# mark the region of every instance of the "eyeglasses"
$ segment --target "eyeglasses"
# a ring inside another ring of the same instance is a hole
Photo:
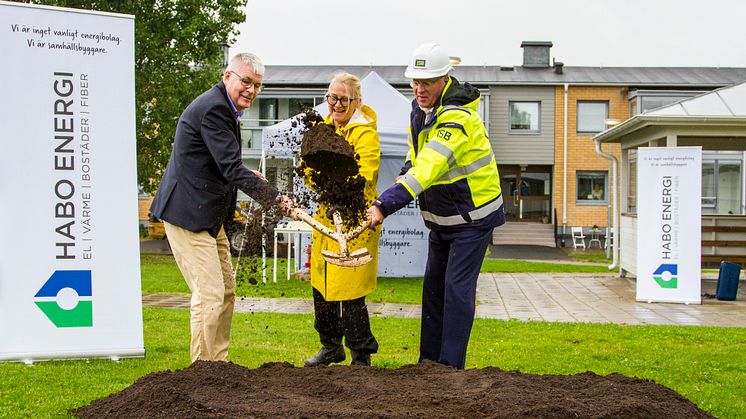
[[[328,104],[332,106],[335,106],[338,101],[342,106],[349,106],[352,101],[357,99],[355,98],[339,97],[329,94],[325,95]]]
[[[410,82],[410,86],[414,88],[422,86],[423,87],[429,87],[431,86],[443,78],[444,77],[435,77],[437,78],[423,79],[414,79]]]
[[[239,77],[239,79],[242,85],[247,88],[251,86],[253,86],[255,91],[258,93],[259,92],[263,89],[263,85],[261,83],[257,83],[253,81],[250,77],[243,77],[239,74],[234,71],[231,70],[229,71]]]

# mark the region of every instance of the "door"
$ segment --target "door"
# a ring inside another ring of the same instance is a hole
[[[499,167],[506,217],[507,221],[519,221],[542,222],[547,223],[551,221],[551,166],[526,166],[506,165]]]

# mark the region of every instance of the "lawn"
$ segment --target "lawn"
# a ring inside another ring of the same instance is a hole
[[[746,417],[746,328],[681,327],[673,326],[634,326],[598,324],[530,322],[475,319],[466,368],[494,367],[538,374],[573,374],[590,371],[603,375],[614,372],[655,381],[680,393],[716,417]],[[185,309],[166,309],[146,307],[143,311],[146,358],[115,362],[104,360],[39,362],[31,366],[15,363],[0,363],[0,417],[64,417],[68,409],[81,406],[131,385],[135,380],[151,372],[184,368],[189,365],[188,346],[189,312]],[[286,361],[298,366],[318,349],[318,337],[313,328],[313,316],[270,313],[235,313],[230,358],[235,363],[253,368],[267,362]],[[419,319],[373,317],[370,322],[380,344],[380,352],[373,357],[373,366],[393,368],[416,362],[418,354]],[[189,292],[171,256],[141,255],[143,292]],[[532,263],[487,259],[483,265],[483,272],[607,272],[603,266],[547,263]],[[277,283],[269,282],[252,284],[248,281],[239,282],[238,295],[310,298],[310,284],[293,279],[286,281],[283,269]],[[378,290],[369,297],[370,301],[419,303],[422,278],[406,279],[380,279]],[[277,267],[286,266],[283,259]]]
[[[247,297],[302,298],[311,298],[310,283],[296,280],[292,274],[290,280],[286,279],[287,259],[278,259],[278,268],[277,283],[273,282],[273,266],[272,259],[267,259],[266,283],[262,281],[262,272],[261,259],[243,259],[238,262],[239,268],[237,276],[237,295]],[[141,262],[142,289],[144,293],[189,293],[188,289],[171,255],[142,254]],[[609,273],[604,265],[547,263],[512,260],[484,259],[481,272],[550,272]],[[368,297],[368,301],[384,301],[394,303],[420,304],[421,300],[422,277],[418,278],[379,278],[378,288]]]
[[[655,381],[680,393],[713,415],[725,418],[746,417],[746,329],[726,328],[654,326],[631,326],[507,321],[476,319],[467,360],[467,368],[495,367],[535,374],[573,374],[590,371],[603,375],[615,372]],[[28,366],[18,363],[0,363],[0,417],[63,417],[68,409],[81,406],[131,385],[138,378],[151,372],[188,367],[188,309],[144,308],[144,324],[146,355],[145,359],[126,359],[117,363],[106,360],[41,362]],[[312,315],[264,313],[249,314],[237,313],[234,317],[230,360],[253,369],[267,362],[286,361],[299,366],[319,348]],[[381,346],[373,361],[375,367],[393,368],[416,362],[418,354],[419,320],[375,317],[370,321]]]

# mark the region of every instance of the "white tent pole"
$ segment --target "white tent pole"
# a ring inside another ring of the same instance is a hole
[[[262,282],[265,283],[267,282],[267,273],[266,248],[266,244],[267,238],[264,229],[265,222],[264,219],[264,211],[262,211],[262,219],[261,223],[262,231],[262,243],[261,247],[262,251]],[[259,171],[265,176],[265,157],[264,142],[262,142],[261,156],[259,166]]]

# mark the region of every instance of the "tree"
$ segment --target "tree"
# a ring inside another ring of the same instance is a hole
[[[193,99],[218,81],[223,68],[223,45],[232,43],[237,35],[237,25],[245,20],[243,9],[248,0],[39,0],[32,3],[135,15],[135,78],[138,181],[145,191],[152,192],[157,188],[170,155],[177,122],[182,111]]]

